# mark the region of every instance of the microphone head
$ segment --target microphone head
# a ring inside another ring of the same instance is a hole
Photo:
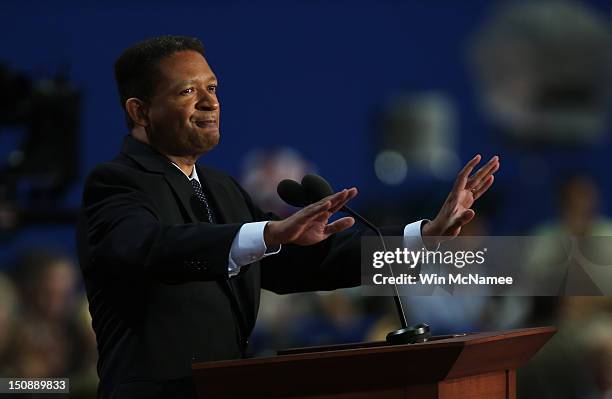
[[[280,198],[288,204],[297,207],[303,207],[308,205],[304,191],[302,185],[296,181],[288,179],[285,179],[280,182],[277,187],[277,192]]]
[[[331,186],[325,179],[320,176],[313,174],[308,174],[303,177],[302,182],[302,186],[303,192],[310,203],[313,203],[333,194],[333,190]]]

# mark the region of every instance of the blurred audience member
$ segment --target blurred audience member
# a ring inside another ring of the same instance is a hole
[[[590,297],[568,296],[563,298],[551,297],[534,297],[534,313],[529,324],[558,324],[559,331],[519,375],[519,393],[521,398],[570,398],[591,399],[612,397],[612,302],[609,297]],[[554,269],[564,268],[573,273],[562,289],[568,289],[570,283],[577,279],[576,268],[584,266],[574,260],[578,255],[593,259],[612,259],[609,245],[580,245],[572,247],[570,237],[577,237],[580,243],[588,243],[586,236],[612,236],[612,221],[599,212],[600,196],[598,187],[589,176],[576,174],[563,179],[558,191],[559,220],[541,225],[534,230],[536,237],[526,263],[534,278],[546,279]],[[585,278],[576,288],[595,289],[598,282],[593,281],[583,267]],[[560,290],[561,294],[568,295],[572,292]],[[576,255],[573,251],[583,252]],[[592,286],[585,285],[589,281]]]
[[[591,376],[591,387],[588,398],[591,399],[601,398],[608,399],[612,398],[612,316],[608,314],[607,315],[599,314],[590,322],[584,334],[582,345],[585,350],[585,357],[586,373]]]
[[[256,325],[250,339],[251,344],[250,348],[255,356],[268,356],[275,355],[277,350],[290,348],[298,346],[299,344],[292,335],[290,331],[294,325],[299,324],[301,319],[307,315],[312,314],[315,310],[313,303],[315,300],[313,293],[298,293],[281,296],[265,290],[262,290],[260,302],[264,304],[259,311]]]
[[[361,308],[361,300],[359,288],[349,290],[326,292],[317,292],[315,297],[317,301],[315,305],[316,312],[308,316],[301,318],[291,327],[290,332],[298,346],[311,346],[353,342],[360,342],[364,340],[373,323],[373,319],[365,316]]]
[[[560,208],[560,225],[558,228],[574,235],[582,236],[591,235],[603,236],[612,234],[612,220],[604,216],[600,212],[600,203],[601,201],[599,189],[593,179],[586,175],[573,175],[561,185],[558,195]]]
[[[281,200],[277,193],[277,186],[279,182],[285,179],[300,181],[305,174],[313,171],[313,165],[304,159],[295,151],[289,148],[275,149],[261,149],[253,151],[247,155],[243,165],[243,172],[241,183],[253,200],[262,210],[275,213],[280,216],[285,217],[292,213],[294,209]]]
[[[519,373],[518,380],[518,397],[524,399],[536,398],[541,399],[606,399],[612,397],[612,304],[608,298],[575,297],[561,305],[557,333]]]
[[[11,350],[15,334],[15,322],[18,309],[18,297],[16,292],[12,283],[4,274],[0,274],[0,376],[9,376],[13,375],[11,356]]]
[[[69,257],[50,251],[29,251],[18,262],[14,271],[14,276],[22,296],[23,306],[17,328],[17,338],[15,342],[14,373],[21,377],[67,377],[79,369],[83,354],[83,332],[75,322],[76,280],[75,269]]]
[[[88,308],[89,304],[85,295],[81,294],[78,299],[75,315],[76,326],[79,332],[79,336],[81,347],[79,364],[70,377],[70,384],[71,398],[94,398],[96,395],[98,382],[97,367],[97,357],[96,338],[95,333],[91,325],[92,321]]]
[[[599,240],[588,239],[584,237],[607,237],[612,236],[612,220],[603,215],[600,211],[600,192],[595,182],[588,175],[574,174],[563,179],[558,189],[557,200],[559,215],[558,220],[546,223],[535,228],[532,235],[536,236],[524,262],[525,269],[534,281],[550,282],[552,278],[562,279],[562,273],[572,273],[572,278],[565,281],[559,281],[561,294],[584,295],[591,295],[597,293],[596,284],[589,275],[588,266],[579,262],[578,258],[595,259],[605,262],[612,262],[612,247]]]
[[[612,220],[606,217],[600,213],[600,206],[601,198],[599,188],[593,179],[586,174],[570,174],[562,179],[557,192],[557,205],[559,213],[559,219],[536,227],[533,235],[556,235],[561,234],[579,236],[604,236],[612,234]]]

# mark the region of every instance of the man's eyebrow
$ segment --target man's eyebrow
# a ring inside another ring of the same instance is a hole
[[[198,83],[201,80],[199,79],[188,79],[190,80],[185,80],[177,83],[175,86],[179,87],[180,86],[184,86],[190,84]],[[206,80],[207,82],[208,83],[217,82],[217,80],[216,76],[212,76]]]

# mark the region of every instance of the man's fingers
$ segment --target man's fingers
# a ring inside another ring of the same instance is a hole
[[[337,233],[352,227],[355,222],[354,218],[350,217],[343,217],[325,226],[324,233],[327,235],[329,235]]]
[[[477,187],[478,187],[482,184],[482,180],[487,178],[487,176],[492,174],[496,172],[499,168],[499,156],[494,156],[489,161],[472,176],[468,180],[466,187],[467,189],[471,189]]]
[[[480,187],[474,191],[473,190],[473,194],[474,200],[476,200],[481,196],[490,188],[494,181],[494,175],[489,175],[488,177]]]
[[[481,157],[480,154],[475,155],[464,167],[459,173],[456,180],[455,184],[455,188],[464,188],[466,184],[468,176],[469,176],[473,169],[480,161]]]
[[[358,193],[357,189],[353,187],[353,188],[347,190],[347,192],[346,197],[341,200],[339,200],[335,203],[332,202],[332,204],[330,208],[330,213],[334,213],[341,209],[347,203],[354,198],[355,198]]]
[[[341,208],[347,201],[355,196],[357,192],[355,188],[348,190],[346,189],[326,197],[302,209],[299,213],[299,218],[301,221],[314,219],[318,217],[322,217],[326,212],[336,212],[331,209]]]
[[[472,189],[480,187],[487,178],[498,170],[499,170],[500,165],[499,161],[497,157],[493,157],[490,161],[477,172],[467,180],[466,189]]]
[[[469,176],[474,167],[479,163],[481,159],[481,155],[477,154],[469,161],[459,173],[459,177],[465,176],[465,177]]]
[[[329,218],[331,214],[342,208],[348,201],[356,196],[358,192],[356,188],[352,188],[350,189],[346,189],[331,195],[322,199],[321,200],[306,207],[294,214],[295,220],[300,223],[306,223],[312,220],[318,219],[321,220],[325,220]]]
[[[331,206],[331,201],[325,199],[310,205],[304,208],[293,215],[299,222],[303,222],[308,220],[313,219],[328,211]]]
[[[345,189],[330,195],[320,200],[319,202],[328,201],[330,201],[332,207],[333,206],[339,201],[341,201],[348,195],[348,191],[349,190]]]

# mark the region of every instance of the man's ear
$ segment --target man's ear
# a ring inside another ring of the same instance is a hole
[[[129,116],[134,123],[134,124],[146,127],[149,125],[148,112],[148,108],[146,104],[141,100],[137,98],[133,97],[126,100],[125,104],[125,108]]]

